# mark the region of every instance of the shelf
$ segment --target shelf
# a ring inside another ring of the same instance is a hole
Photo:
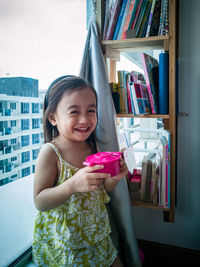
[[[156,118],[169,119],[169,115],[164,115],[158,114],[152,115],[154,114],[145,115],[141,115],[125,114],[117,114],[115,115],[119,118]]]
[[[102,45],[106,47],[108,46],[111,49],[118,50],[116,51],[123,52],[131,51],[146,50],[163,49],[167,50],[169,40],[169,36],[165,36],[167,35],[163,36],[158,36],[139,38],[134,38],[122,40],[110,40],[102,41]]]
[[[145,203],[141,201],[135,201],[133,202],[133,201],[131,202],[132,206],[147,208],[148,208],[164,211],[169,211],[169,208],[165,208],[153,205],[150,203]]]

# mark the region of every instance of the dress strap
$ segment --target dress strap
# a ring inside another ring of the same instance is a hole
[[[50,143],[45,143],[48,145],[52,147],[55,152],[58,156],[60,160],[63,160],[61,155],[58,149],[54,144]]]

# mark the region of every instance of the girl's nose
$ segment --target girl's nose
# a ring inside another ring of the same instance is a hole
[[[81,115],[79,119],[79,122],[83,123],[87,123],[89,120],[87,115]]]

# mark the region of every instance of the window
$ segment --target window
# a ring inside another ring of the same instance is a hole
[[[21,120],[21,130],[28,130],[29,128],[29,119],[25,119]]]
[[[40,142],[40,138],[39,134],[32,134],[32,144],[36,144]]]
[[[24,177],[30,175],[30,167],[26,167],[28,168],[23,168],[22,171],[22,177]]]
[[[16,108],[16,103],[10,103],[10,109],[15,110]]]
[[[40,150],[38,149],[34,149],[32,152],[32,158],[33,160],[37,159],[37,157],[39,153]]]
[[[9,1],[0,1],[0,41],[1,45],[0,54],[1,61],[0,72],[0,79],[5,78],[2,82],[5,86],[7,77],[12,83],[8,88],[11,94],[3,99],[0,90],[0,117],[4,123],[0,123],[0,186],[1,204],[0,211],[2,218],[6,218],[6,220],[0,220],[0,234],[1,238],[0,247],[0,266],[8,266],[27,249],[29,248],[32,241],[33,223],[37,212],[34,206],[32,193],[33,189],[33,174],[35,170],[35,162],[38,152],[36,149],[41,149],[43,137],[41,122],[39,124],[41,128],[36,128],[32,131],[32,118],[42,120],[42,113],[44,94],[51,82],[57,77],[68,74],[78,75],[79,71],[86,38],[86,0],[65,1],[59,0],[58,1],[40,0],[29,1],[23,0],[14,0],[11,5]],[[5,128],[11,128],[10,134],[5,136]],[[23,156],[23,164],[21,153],[30,150],[30,155],[27,154]],[[16,120],[16,124],[6,124],[7,121],[11,122],[11,120]],[[21,138],[29,134],[29,145],[21,146],[28,143],[28,137]],[[6,168],[12,170],[6,173],[2,173]],[[10,159],[8,162],[4,161],[5,157]],[[11,139],[16,139],[14,144]],[[16,132],[12,132],[14,126]],[[23,218],[23,226],[20,219]],[[13,217],[13,213],[18,215]],[[14,145],[17,149],[13,150]]]
[[[22,152],[21,156],[22,154],[22,163],[24,163],[30,161],[30,151],[25,151],[27,152]]]
[[[11,120],[11,127],[16,127],[17,124],[16,120]]]
[[[40,119],[32,119],[32,129],[35,129],[40,128]]]
[[[22,147],[27,146],[30,144],[30,136],[28,135],[24,135],[26,136],[21,136],[21,143]]]
[[[32,103],[32,113],[39,113],[39,103]]]
[[[21,112],[22,114],[26,114],[29,113],[29,103],[21,103]]]

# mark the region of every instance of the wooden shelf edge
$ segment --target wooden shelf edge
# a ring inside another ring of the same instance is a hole
[[[152,203],[145,203],[141,201],[132,201],[131,204],[132,206],[145,208],[149,208],[158,210],[163,211],[167,211],[171,210],[169,208],[165,208],[153,205]]]
[[[152,115],[154,114],[145,115],[141,115],[125,114],[116,114],[117,117],[122,118],[158,118],[169,119],[169,115],[167,113],[166,115],[158,114]]]
[[[167,35],[163,35],[165,36],[157,36],[138,38],[133,38],[121,40],[104,40],[100,43],[104,46],[107,46],[113,49],[120,51],[131,51],[137,49],[137,50],[148,49],[164,49],[169,41],[169,36]]]

